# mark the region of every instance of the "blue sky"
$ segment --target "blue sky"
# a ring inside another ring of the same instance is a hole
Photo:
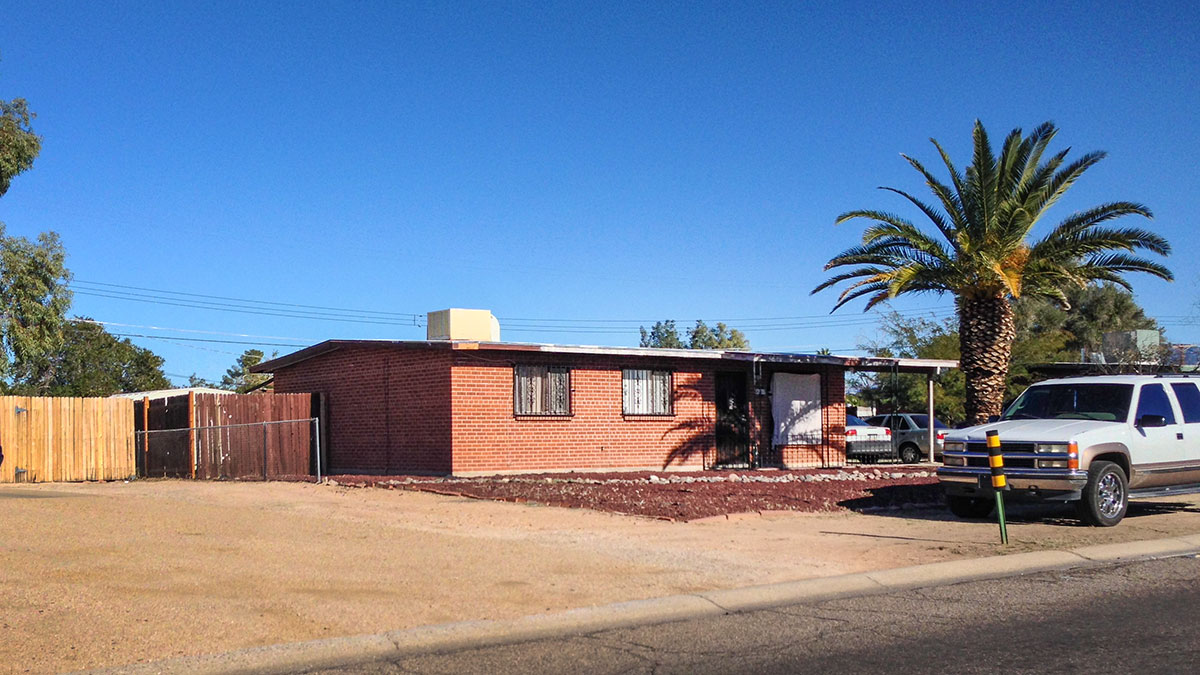
[[[745,328],[754,348],[849,351],[874,336],[876,315],[854,304],[828,317],[836,294],[809,295],[829,257],[858,241],[862,225],[833,226],[834,217],[850,208],[883,208],[918,217],[879,184],[921,191],[921,180],[898,156],[902,151],[934,164],[932,136],[965,165],[972,122],[980,117],[998,141],[1008,130],[1053,120],[1061,129],[1055,146],[1110,152],[1051,214],[1051,222],[1101,201],[1131,198],[1155,210],[1151,227],[1171,240],[1176,283],[1133,277],[1137,298],[1177,342],[1200,342],[1200,265],[1195,252],[1195,188],[1200,150],[1200,8],[1194,3],[967,3],[887,5],[844,3],[158,3],[23,3],[7,8],[0,29],[0,99],[28,98],[45,147],[33,170],[17,178],[0,204],[0,217],[12,234],[61,233],[77,283],[73,312],[100,320],[167,358],[165,370],[179,382],[192,372],[215,379],[249,343],[284,352],[328,337],[423,339],[425,330],[409,316],[451,306],[492,309],[509,341],[636,345],[638,324],[661,318],[721,320]],[[951,300],[928,295],[894,303],[904,313],[945,317]],[[290,305],[355,310],[350,314]]]

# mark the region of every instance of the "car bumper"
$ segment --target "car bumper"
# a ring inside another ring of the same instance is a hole
[[[891,456],[895,454],[895,449],[890,439],[885,438],[881,439],[861,439],[846,442],[847,455],[852,456]]]
[[[1076,470],[1067,471],[1027,470],[1005,470],[1009,492],[1035,498],[1048,498],[1068,499],[1077,498],[1087,482],[1087,473]],[[969,496],[992,492],[990,470],[971,467],[943,467],[938,470],[938,478],[948,494],[965,495]]]

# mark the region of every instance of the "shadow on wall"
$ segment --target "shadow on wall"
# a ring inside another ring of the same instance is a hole
[[[821,427],[822,415],[821,406],[815,401],[806,401],[801,407],[797,408],[793,406],[786,417],[781,421],[775,419],[772,431],[772,443],[775,444],[775,439],[780,429],[788,431],[783,434],[785,441],[782,445],[821,445],[823,441],[823,431]],[[802,431],[794,435],[791,431],[803,419],[814,414],[817,422],[815,429]]]
[[[715,436],[713,431],[715,426],[715,420],[708,418],[701,418],[681,422],[676,424],[663,434],[664,439],[674,434],[683,435],[668,454],[663,464],[664,470],[672,464],[685,464],[694,457],[698,455],[702,458],[702,466],[706,469],[711,466],[709,455],[715,452]]]
[[[685,464],[699,454],[703,468],[709,468],[709,454],[715,453],[715,428],[716,420],[707,411],[703,416],[689,419],[679,422],[663,433],[662,440],[678,436],[677,442],[665,458],[663,465],[664,470],[672,464]],[[704,401],[704,395],[693,385],[684,385],[676,388],[673,401],[676,411],[681,401]]]

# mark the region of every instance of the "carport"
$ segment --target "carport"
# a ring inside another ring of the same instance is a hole
[[[848,370],[858,372],[874,372],[894,374],[923,374],[926,378],[926,402],[929,421],[928,428],[928,446],[930,450],[930,460],[933,460],[936,433],[933,422],[935,414],[934,378],[959,366],[959,361],[952,360],[875,357],[847,357],[845,363]]]

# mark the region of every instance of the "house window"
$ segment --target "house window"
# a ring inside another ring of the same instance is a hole
[[[622,375],[623,413],[627,415],[673,415],[673,391],[672,372],[663,370],[633,369],[624,369]]]
[[[529,365],[516,365],[514,369],[514,415],[570,415],[570,369],[560,367]]]

